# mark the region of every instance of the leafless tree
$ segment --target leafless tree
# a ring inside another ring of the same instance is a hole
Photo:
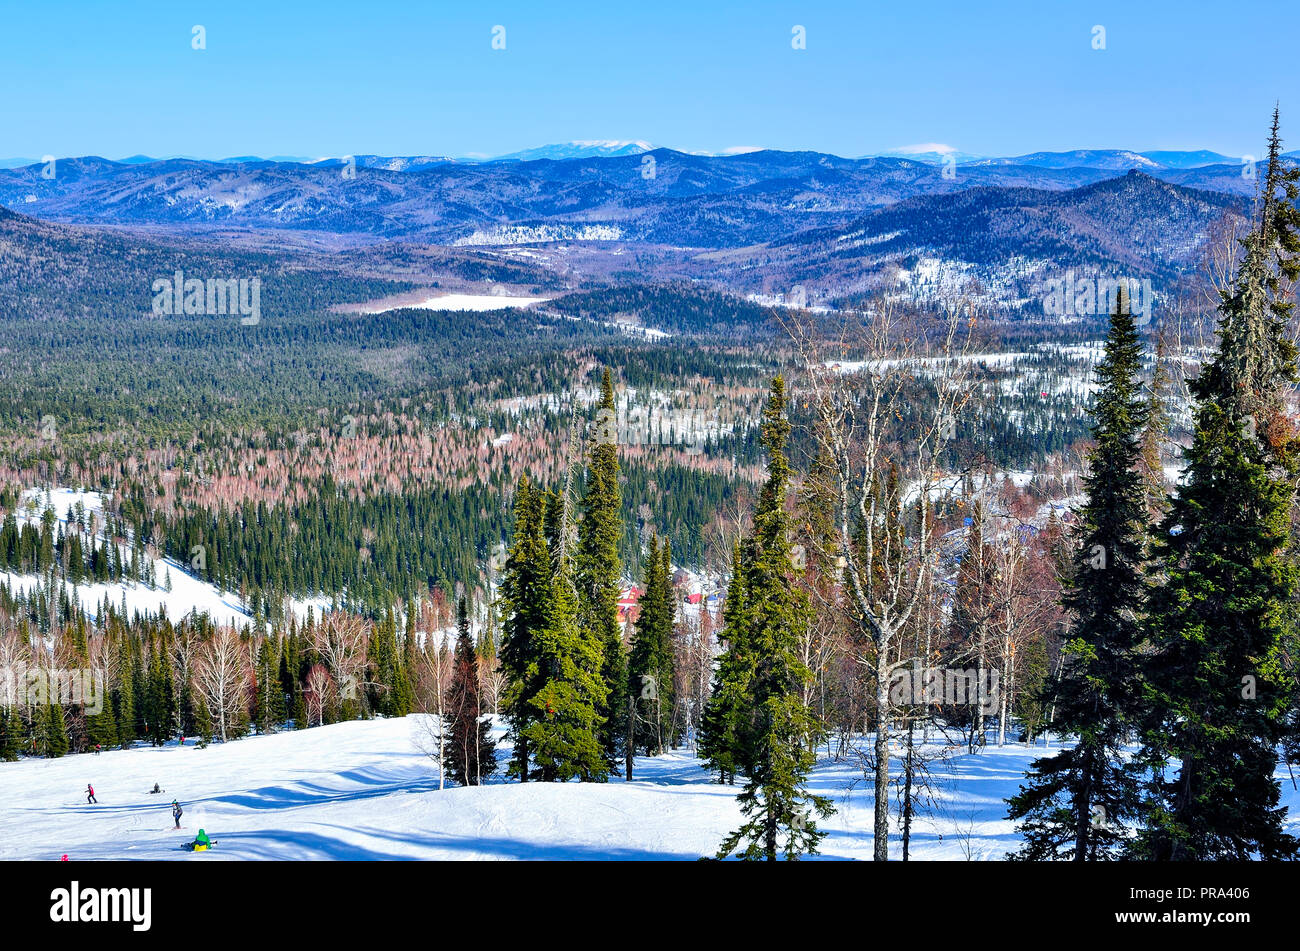
[[[896,656],[897,641],[920,605],[933,564],[931,504],[942,488],[938,459],[954,438],[956,420],[972,397],[965,380],[977,317],[970,299],[956,294],[943,301],[937,317],[921,319],[884,295],[867,311],[842,314],[834,324],[807,312],[795,312],[785,322],[801,363],[803,389],[816,419],[814,434],[818,450],[832,465],[834,530],[821,555],[843,565],[844,585],[828,608],[842,611],[857,634],[857,663],[874,678],[876,716],[874,858],[888,860],[889,814],[889,758],[892,709],[889,687],[892,671],[910,660]],[[903,538],[889,520],[883,490],[894,467],[908,486],[901,502],[908,508]],[[933,398],[921,407],[916,397],[931,380],[935,384]]]
[[[355,700],[367,684],[366,677],[367,663],[368,625],[362,618],[344,611],[333,611],[324,616],[313,628],[311,646],[321,658],[340,695],[339,700]]]
[[[335,684],[324,664],[315,664],[308,672],[304,697],[306,705],[308,725],[314,722],[318,726],[323,723],[325,711],[335,703]]]
[[[440,789],[445,786],[446,698],[452,672],[452,657],[444,634],[451,620],[450,608],[443,599],[433,598],[422,601],[420,608],[420,632],[423,636],[422,648],[418,655],[420,667],[415,678],[416,711],[424,715],[414,719],[414,742],[418,749],[437,763]]]
[[[176,635],[171,641],[171,662],[174,676],[177,683],[189,683],[199,649],[198,641],[192,629],[184,625],[177,628]],[[179,704],[173,714],[173,725],[177,734],[181,735],[184,722],[184,713]],[[117,666],[117,652],[104,650],[105,663]],[[106,679],[105,683],[112,682]]]
[[[246,648],[234,627],[223,626],[218,628],[199,650],[194,669],[194,687],[205,703],[210,714],[214,719],[222,742],[227,742],[229,729],[238,721],[240,706],[245,701],[248,682],[249,667]]]

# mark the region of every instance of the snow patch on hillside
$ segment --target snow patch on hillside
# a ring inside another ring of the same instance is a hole
[[[547,243],[561,241],[615,241],[624,240],[625,231],[618,226],[606,224],[586,225],[540,225],[532,226],[518,225],[504,226],[489,230],[478,230],[453,242],[454,246],[485,246]]]
[[[190,574],[185,565],[172,558],[155,558],[145,554],[145,561],[151,562],[158,587],[127,581],[68,585],[68,591],[91,617],[98,618],[105,600],[118,610],[124,603],[128,613],[155,614],[164,612],[172,621],[195,612],[206,613],[217,623],[241,626],[252,623],[253,618],[236,595],[220,591],[217,587]],[[39,527],[43,512],[51,508],[66,533],[80,511],[88,523],[92,514],[96,515],[101,543],[103,536],[103,496],[99,492],[77,488],[57,487],[48,489],[33,488],[23,491],[16,515],[20,528],[25,522]],[[44,581],[36,575],[0,571],[0,584],[7,585],[14,595],[29,593]],[[329,603],[328,599],[318,597],[291,600],[291,608],[300,618],[305,616],[310,606],[318,616]],[[119,546],[126,559],[130,557],[130,546]],[[172,591],[166,591],[166,581],[170,575]]]

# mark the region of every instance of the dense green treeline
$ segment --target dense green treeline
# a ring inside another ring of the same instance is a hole
[[[647,326],[666,332],[704,334],[722,337],[773,337],[777,331],[772,310],[734,296],[695,286],[659,285],[633,285],[602,289],[568,295],[550,303],[549,307],[559,313],[588,319],[613,321],[633,315],[644,320]]]
[[[377,495],[358,499],[342,492],[327,474],[314,497],[299,506],[248,502],[233,510],[218,512],[194,508],[162,524],[146,514],[129,521],[132,537],[151,538],[157,525],[166,541],[166,552],[199,577],[229,591],[245,591],[272,612],[278,595],[346,594],[345,603],[379,611],[398,593],[441,587],[449,590],[458,581],[477,579],[490,550],[507,535],[508,522],[501,488],[492,482],[455,489],[445,487],[410,493]],[[642,536],[654,531],[671,540],[680,563],[702,564],[707,549],[706,526],[735,490],[729,479],[672,465],[660,470],[631,465],[624,474],[620,546],[631,569],[639,566]],[[654,513],[648,521],[640,514],[645,507]]]
[[[459,489],[439,488],[417,493],[379,495],[358,499],[342,494],[327,475],[318,494],[302,505],[246,503],[237,509],[215,513],[203,510],[188,511],[164,526],[168,554],[193,567],[197,576],[230,591],[248,591],[256,602],[264,595],[342,595],[345,603],[379,610],[388,606],[394,596],[437,586],[449,590],[456,581],[472,581],[479,577],[479,564],[506,533],[500,493],[488,484]],[[149,534],[153,525],[144,520],[138,529]]]

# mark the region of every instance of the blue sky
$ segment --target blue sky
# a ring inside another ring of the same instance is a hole
[[[0,17],[0,157],[170,155],[498,154],[544,143],[593,139],[642,140],[677,148],[715,151],[746,146],[818,150],[853,156],[921,143],[942,143],[970,153],[997,155],[1071,148],[1209,148],[1233,155],[1259,153],[1273,100],[1280,100],[1290,148],[1300,147],[1300,3],[1190,0],[985,2],[936,0],[773,3],[643,2],[417,2],[117,2],[8,3]],[[191,49],[192,26],[206,28],[206,50]],[[505,26],[506,49],[492,50],[493,26]],[[806,50],[790,46],[795,24],[806,29]],[[1093,27],[1105,27],[1105,50],[1093,49]]]

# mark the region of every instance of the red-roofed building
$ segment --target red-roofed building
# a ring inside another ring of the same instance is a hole
[[[617,603],[618,619],[624,626],[635,623],[639,616],[639,599],[644,594],[644,590],[634,585],[627,589],[623,590]]]

